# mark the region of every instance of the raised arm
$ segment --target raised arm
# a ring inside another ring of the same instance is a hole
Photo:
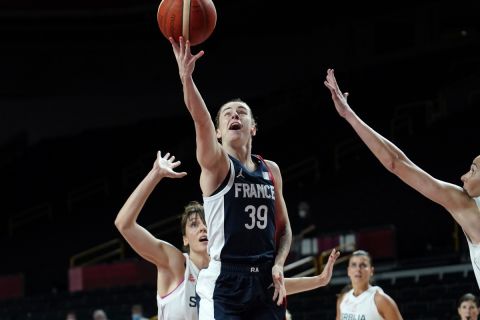
[[[330,91],[337,111],[352,127],[358,135],[384,167],[396,175],[407,184],[431,200],[441,205],[447,209],[461,225],[464,223],[461,212],[466,209],[471,208],[474,203],[470,197],[465,193],[461,187],[436,179],[413,163],[397,146],[371,128],[364,122],[360,118],[351,108],[347,102],[348,93],[342,93],[335,78],[333,69],[329,69],[324,84]]]
[[[286,294],[290,295],[319,288],[325,286],[330,282],[332,275],[335,262],[341,253],[333,249],[330,254],[327,263],[322,271],[318,276],[309,277],[285,278],[285,282]]]
[[[204,101],[193,79],[193,72],[195,68],[196,61],[204,55],[204,51],[201,51],[194,55],[191,53],[190,42],[180,37],[178,43],[171,38],[169,39],[171,43],[179,69],[179,75],[182,83],[184,96],[184,101],[191,115],[194,122],[196,134],[197,160],[202,170],[201,186],[204,193],[211,193],[208,191],[214,191],[218,185],[222,182],[228,172],[229,166],[228,157],[217,140],[215,127],[210,114]]]
[[[182,264],[184,259],[183,254],[176,248],[170,244],[156,238],[147,230],[137,223],[137,219],[146,201],[158,183],[165,177],[172,178],[180,178],[185,176],[186,172],[175,172],[174,169],[180,165],[180,161],[173,161],[176,159],[168,153],[163,157],[159,151],[158,156],[151,170],[129,197],[117,215],[115,221],[115,225],[122,235],[130,245],[140,256],[156,265],[158,269],[165,268],[172,268],[172,265]]]

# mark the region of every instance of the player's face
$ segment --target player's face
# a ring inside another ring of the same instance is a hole
[[[370,279],[373,275],[373,267],[371,266],[370,259],[366,256],[352,256],[349,261],[348,270],[347,268],[348,275],[353,285],[354,284],[369,284]]]
[[[471,320],[477,320],[479,314],[479,310],[476,304],[472,301],[463,301],[459,307],[458,308],[458,313],[461,319],[462,320],[470,319]]]
[[[207,229],[201,218],[196,214],[191,214],[188,219],[185,228],[184,245],[189,245],[191,251],[199,252],[202,253],[206,253],[207,249],[208,242],[207,233]]]
[[[220,112],[218,129],[217,130],[217,138],[222,138],[222,143],[238,142],[243,145],[253,136],[256,134],[256,130],[250,108],[244,102],[230,102],[223,106]]]
[[[463,188],[468,195],[472,197],[476,197],[480,196],[480,156],[477,156],[472,163],[469,169],[469,171],[462,176],[461,179],[463,183]]]

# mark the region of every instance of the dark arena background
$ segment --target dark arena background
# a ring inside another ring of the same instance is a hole
[[[377,283],[395,299],[405,320],[457,319],[456,302],[463,293],[479,294],[463,233],[446,210],[417,193],[383,168],[351,128],[336,112],[329,93],[323,83],[328,68],[334,68],[341,88],[350,93],[349,104],[370,125],[401,148],[411,160],[438,179],[461,185],[460,176],[469,170],[472,159],[480,153],[479,135],[480,103],[480,3],[473,1],[437,1],[372,4],[361,2],[350,4],[283,2],[266,0],[214,1],[218,15],[216,28],[209,39],[191,50],[205,50],[205,55],[198,62],[193,76],[212,114],[225,102],[238,97],[250,104],[260,127],[253,143],[253,151],[277,162],[283,173],[285,198],[295,237],[288,263],[285,275],[315,274],[321,270],[323,253],[338,245],[344,257],[359,247],[373,254]],[[193,123],[184,104],[180,79],[171,46],[157,26],[156,14],[159,2],[148,0],[45,0],[39,1],[11,0],[0,3],[0,179],[2,211],[0,218],[0,320],[64,320],[68,311],[76,311],[78,319],[92,319],[93,310],[103,308],[112,320],[130,319],[130,306],[142,303],[146,317],[156,317],[155,268],[133,252],[114,226],[114,219],[125,200],[153,165],[157,150],[172,152],[190,175],[180,180],[167,180],[154,191],[138,221],[156,235],[180,248],[182,239],[178,217],[188,200],[201,200]],[[331,283],[326,287],[289,297],[288,306],[294,320],[334,319],[336,296],[348,281],[345,261],[336,265]]]

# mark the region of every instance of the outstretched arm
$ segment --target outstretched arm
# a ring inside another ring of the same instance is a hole
[[[148,198],[157,184],[165,177],[172,178],[180,178],[185,176],[187,172],[175,172],[174,169],[180,165],[180,161],[174,161],[176,158],[168,153],[163,157],[159,151],[158,156],[153,167],[146,177],[141,182],[127,200],[117,215],[115,221],[115,225],[122,235],[135,251],[145,259],[155,264],[158,268],[167,267],[171,264],[172,260],[178,260],[183,259],[182,253],[173,246],[168,243],[155,238],[150,232],[137,223],[138,216]]]
[[[217,140],[215,127],[210,114],[202,97],[193,79],[193,72],[195,68],[196,61],[204,55],[204,51],[201,51],[194,55],[191,52],[190,42],[182,37],[180,37],[178,43],[171,38],[169,39],[172,45],[173,50],[178,65],[180,78],[182,83],[184,96],[184,101],[191,115],[194,122],[196,134],[197,160],[202,170],[201,182],[201,187],[204,194],[209,194],[215,190],[225,177],[229,168],[229,162],[226,154]]]
[[[472,209],[475,203],[460,187],[434,178],[416,165],[395,145],[363,122],[351,108],[347,102],[348,93],[342,93],[335,78],[333,69],[329,69],[324,84],[330,91],[337,111],[352,127],[361,139],[380,162],[383,166],[396,175],[407,184],[431,200],[445,207],[453,216],[462,227],[468,225],[468,220],[472,220],[472,215],[464,213],[468,210]]]
[[[330,282],[332,275],[335,262],[341,253],[333,249],[329,256],[329,258],[323,270],[319,275],[312,277],[285,278],[285,282],[286,294],[289,295],[302,292],[312,290],[321,287],[326,286]]]

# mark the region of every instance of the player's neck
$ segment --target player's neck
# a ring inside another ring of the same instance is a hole
[[[191,250],[189,254],[190,258],[190,259],[200,270],[208,267],[208,262],[209,264],[210,259],[206,251],[205,254],[200,254],[192,251]]]
[[[235,149],[233,148],[226,148],[227,153],[236,159],[244,166],[249,170],[251,171],[255,170],[256,166],[252,159],[251,150],[249,147],[245,146],[245,147]]]
[[[357,297],[369,289],[370,285],[369,283],[365,284],[360,284],[353,286],[353,295]]]
[[[228,142],[222,145],[225,151],[243,163],[244,161],[249,160],[250,160],[251,156],[252,145],[252,141],[251,139],[248,141],[244,141],[242,142],[241,140],[233,141]]]

